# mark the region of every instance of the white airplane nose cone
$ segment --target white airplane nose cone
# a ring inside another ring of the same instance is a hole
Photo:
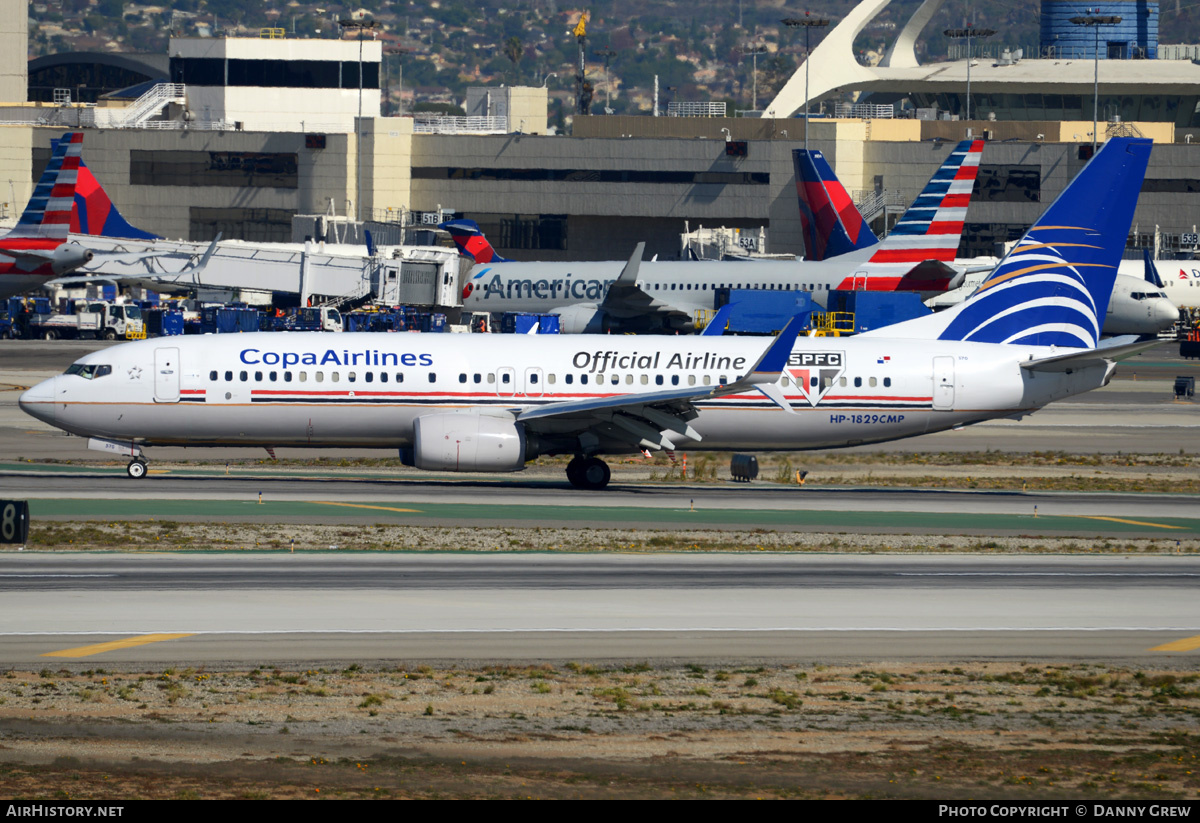
[[[1173,324],[1179,320],[1179,309],[1174,305],[1165,299],[1159,301],[1159,305],[1155,311],[1161,322],[1165,325]]]
[[[40,420],[53,423],[55,418],[55,388],[58,377],[55,377],[37,384],[21,394],[18,400],[19,406],[26,413]]]

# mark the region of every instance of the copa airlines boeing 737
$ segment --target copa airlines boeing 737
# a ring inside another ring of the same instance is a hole
[[[1150,344],[1112,340],[1099,347],[1100,329],[1152,145],[1147,139],[1113,138],[1091,161],[971,298],[957,307],[852,338],[797,338],[798,318],[766,347],[759,338],[586,336],[579,337],[343,334],[245,334],[137,341],[92,353],[20,396],[21,409],[68,432],[91,438],[93,447],[131,456],[130,476],[146,474],[142,448],[153,445],[364,447],[395,448],[416,467],[435,471],[516,472],[540,453],[574,455],[566,474],[576,487],[602,488],[610,474],[600,455],[685,447],[691,450],[830,448],[897,439],[1034,411],[1047,403],[1106,385],[1118,361]]]
[[[922,210],[905,215],[904,227],[873,247],[852,251],[832,261],[780,261],[776,260],[705,262],[675,261],[641,261],[641,244],[626,264],[616,261],[574,262],[515,262],[498,257],[472,220],[455,220],[441,225],[450,232],[461,252],[476,259],[463,289],[463,311],[554,313],[564,333],[597,333],[611,331],[690,331],[697,311],[716,309],[717,288],[809,291],[822,306],[829,290],[850,288],[886,291],[914,291],[926,294],[944,293],[959,272],[946,264],[954,258],[976,175],[983,141],[963,141],[952,151],[917,200]]]

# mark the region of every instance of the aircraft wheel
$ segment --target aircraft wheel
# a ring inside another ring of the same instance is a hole
[[[146,476],[148,470],[146,461],[140,458],[129,461],[127,468],[127,472],[130,477],[134,479],[140,479]]]
[[[585,482],[582,476],[582,469],[586,459],[577,456],[570,461],[566,468],[567,479],[574,488],[584,488]]]
[[[605,462],[597,458],[589,458],[584,463],[579,473],[583,483],[583,487],[592,490],[599,490],[606,487],[611,477],[611,471]]]

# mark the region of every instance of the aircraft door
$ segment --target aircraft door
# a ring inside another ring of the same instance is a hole
[[[954,374],[954,358],[949,356],[933,357],[933,388],[932,405],[935,410],[952,410],[954,406],[955,381]]]
[[[541,368],[527,368],[525,371],[525,379],[524,392],[526,396],[533,397],[541,397],[544,393],[544,376]]]
[[[509,367],[502,367],[497,369],[496,382],[496,390],[499,397],[510,397],[514,396],[516,389],[515,369]]]
[[[155,402],[165,403],[178,402],[180,398],[180,382],[179,349],[174,347],[161,347],[155,349],[154,394]]]

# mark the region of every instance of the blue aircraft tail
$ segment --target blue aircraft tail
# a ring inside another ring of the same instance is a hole
[[[1110,138],[966,302],[957,307],[939,339],[1083,348],[1095,348],[1099,338],[1148,162],[1153,141],[1143,138]]]
[[[1158,273],[1149,249],[1143,249],[1144,275],[1147,282],[1159,288],[1166,288]]]
[[[803,237],[806,249],[805,260],[821,261],[856,250],[876,245],[879,241],[863,219],[857,208],[820,151],[796,149],[793,153]]]

